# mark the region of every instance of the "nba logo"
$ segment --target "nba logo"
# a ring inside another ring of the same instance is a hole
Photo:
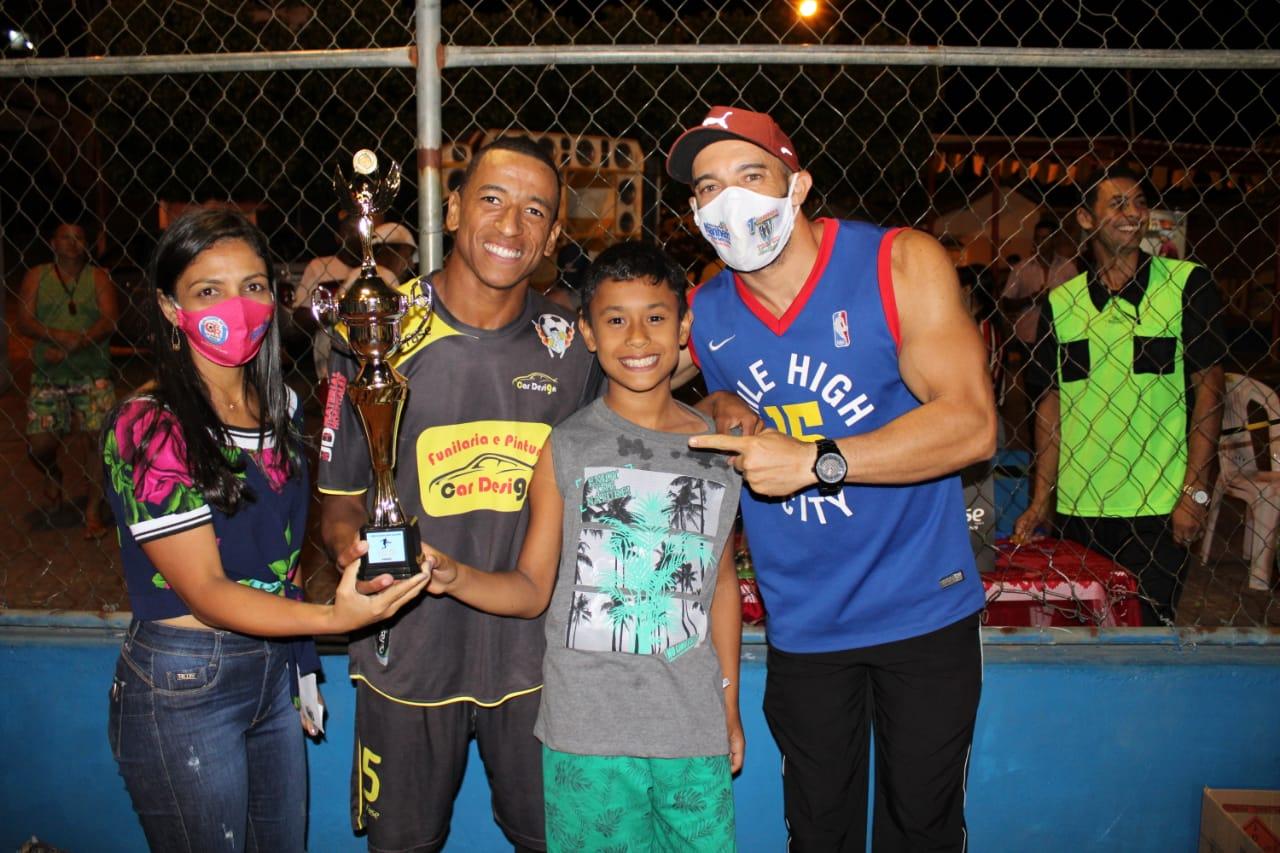
[[[832,317],[834,344],[837,348],[847,348],[850,344],[850,338],[847,311],[841,310],[833,313]]]

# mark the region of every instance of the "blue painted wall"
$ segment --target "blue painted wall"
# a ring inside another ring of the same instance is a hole
[[[1280,648],[1275,634],[1245,632],[1231,636],[1245,645],[1216,645],[1213,638],[1151,645],[1137,632],[1116,632],[1108,643],[1073,632],[988,634],[985,686],[970,773],[968,809],[972,847],[975,851],[1194,850],[1202,786],[1280,788]],[[145,843],[106,745],[106,698],[119,635],[107,630],[6,627],[0,625],[0,736],[5,747],[0,768],[0,850],[13,850],[32,835],[76,853],[143,850]],[[778,758],[759,709],[764,677],[763,647],[744,646],[743,707],[748,743],[746,769],[736,783],[739,843],[743,851],[780,851],[784,846]],[[356,851],[365,847],[349,830],[346,811],[354,693],[345,679],[345,658],[330,655],[324,662],[331,681],[324,688],[330,711],[328,740],[310,748],[312,785],[311,850]],[[489,818],[487,786],[475,751],[457,806],[448,852],[509,850]]]

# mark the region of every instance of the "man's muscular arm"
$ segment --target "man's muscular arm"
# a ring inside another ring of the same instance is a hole
[[[874,431],[837,441],[848,463],[848,483],[913,483],[952,473],[970,463],[991,457],[995,448],[996,420],[993,389],[986,365],[985,346],[961,298],[957,278],[949,257],[936,240],[920,232],[906,231],[897,234],[892,250],[893,287],[898,310],[901,339],[899,369],[905,384],[923,404]],[[816,447],[768,429],[757,435],[740,438],[729,436],[692,437],[690,446],[720,449],[736,454],[735,462],[754,491],[766,495],[789,495],[816,482],[812,469],[816,456]]]

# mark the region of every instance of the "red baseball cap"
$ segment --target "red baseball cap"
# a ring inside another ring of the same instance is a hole
[[[687,184],[692,184],[692,164],[697,154],[708,144],[727,139],[740,139],[756,145],[778,158],[794,172],[802,169],[795,151],[795,147],[789,138],[769,115],[734,107],[716,106],[711,108],[701,124],[685,131],[671,147],[666,166],[668,174],[673,178]]]

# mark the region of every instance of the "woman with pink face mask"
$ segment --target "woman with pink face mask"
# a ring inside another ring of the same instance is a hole
[[[307,791],[304,733],[317,735],[323,712],[313,691],[319,660],[309,635],[343,633],[389,617],[423,590],[426,574],[395,583],[368,597],[355,592],[356,561],[345,566],[333,605],[304,604],[296,576],[309,494],[299,401],[283,381],[275,306],[279,291],[265,236],[238,212],[204,209],[181,217],[163,234],[148,268],[155,295],[150,318],[157,375],[154,383],[116,408],[104,432],[105,491],[117,523],[133,619],[125,637],[110,692],[109,741],[151,849],[164,851],[241,850],[302,851],[305,841]]]

